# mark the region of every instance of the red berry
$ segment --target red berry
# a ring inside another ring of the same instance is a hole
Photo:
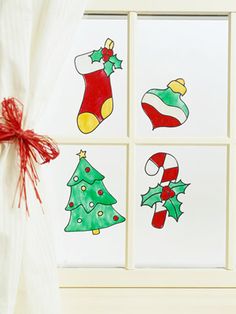
[[[74,205],[73,201],[72,203],[71,201],[69,204],[70,207],[73,207]]]
[[[109,59],[113,54],[113,50],[111,49],[103,48],[102,51],[103,59],[106,63]]]
[[[114,221],[117,221],[119,218],[116,214],[113,218]]]
[[[102,54],[104,55],[108,53],[108,50],[105,46],[102,50]]]
[[[103,58],[103,59],[106,63],[108,61],[110,57],[108,55],[104,55]]]
[[[169,186],[165,186],[164,185],[163,190],[169,193],[171,190]]]
[[[160,196],[163,201],[168,200],[168,199],[173,197],[175,196],[175,192],[172,190],[171,190],[169,186],[164,186],[162,192]]]
[[[169,198],[169,194],[167,192],[163,191],[160,196],[163,201],[170,199]]]
[[[90,167],[86,167],[85,170],[87,173],[90,172],[91,168],[90,170]]]
[[[108,55],[111,56],[113,55],[113,50],[111,49],[108,50]]]
[[[102,190],[98,190],[98,194],[101,195],[103,195],[103,191]]]

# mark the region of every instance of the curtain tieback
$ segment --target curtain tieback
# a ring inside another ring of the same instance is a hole
[[[29,215],[26,186],[26,175],[29,179],[35,192],[36,197],[41,205],[42,203],[37,187],[39,180],[36,169],[35,164],[45,164],[56,158],[59,154],[59,149],[57,145],[50,137],[36,134],[33,130],[22,130],[23,104],[15,98],[9,98],[2,101],[2,112],[0,116],[0,143],[9,142],[17,142],[17,149],[20,161],[20,172],[17,186],[17,190],[19,190],[19,198],[18,207],[21,206],[22,197],[24,199],[26,211]]]

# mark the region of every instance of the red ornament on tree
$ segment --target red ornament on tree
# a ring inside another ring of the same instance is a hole
[[[86,167],[85,170],[87,173],[90,172],[90,168],[88,167]]]
[[[115,215],[113,218],[114,221],[116,221],[120,218],[119,217]]]
[[[103,191],[102,190],[98,190],[98,194],[101,195],[103,195]]]
[[[73,207],[74,205],[73,201],[72,203],[71,201],[69,204],[70,207]]]

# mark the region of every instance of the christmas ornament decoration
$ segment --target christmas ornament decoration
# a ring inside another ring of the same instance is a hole
[[[83,76],[85,84],[85,90],[82,103],[77,118],[77,124],[80,131],[85,134],[93,132],[104,120],[110,116],[113,110],[113,100],[110,76],[114,71],[116,69],[121,69],[122,61],[118,59],[116,54],[113,53],[114,43],[109,37],[105,42],[104,47],[75,57],[75,65],[77,72]]]
[[[66,232],[92,231],[93,235],[97,235],[100,233],[100,229],[110,227],[110,226],[124,222],[125,218],[114,209],[112,205],[117,203],[116,199],[110,194],[103,183],[105,177],[94,168],[87,160],[85,151],[81,150],[79,154],[78,153],[80,159],[75,171],[71,178],[67,184],[71,190],[69,200],[65,210],[70,211],[70,218],[69,222],[65,228]],[[75,183],[74,178],[76,175],[78,179]],[[90,171],[86,170],[90,169]]]
[[[35,164],[45,164],[56,158],[59,154],[59,150],[57,145],[50,137],[36,134],[33,130],[22,130],[23,108],[23,104],[15,98],[9,98],[3,100],[1,104],[0,127],[0,143],[10,142],[17,144],[18,153],[20,162],[20,172],[17,187],[19,191],[19,199],[18,206],[20,209],[22,197],[25,203],[26,212],[29,214],[28,202],[27,200],[26,177],[28,177],[29,181],[32,184],[36,197],[41,205],[42,203],[37,187],[39,180],[36,169]]]
[[[159,182],[156,187],[150,188],[147,193],[142,195],[142,199],[141,206],[148,206],[152,208],[154,207],[154,213],[152,221],[152,227],[160,229],[164,227],[167,214],[168,212],[168,216],[174,218],[178,223],[180,216],[184,213],[180,210],[182,203],[179,201],[178,196],[180,194],[185,194],[185,191],[190,184],[185,184],[182,180],[176,181],[178,176],[179,171],[179,167],[178,163],[176,159],[173,155],[166,153],[162,152],[158,152],[149,158],[145,165],[145,171],[147,175],[152,176],[156,175],[163,168],[163,173]],[[165,209],[157,210],[159,202]]]
[[[183,101],[181,97],[185,94],[187,90],[185,86],[185,82],[183,78],[179,78],[172,81],[168,84],[166,89],[151,89],[146,92],[143,97],[141,101],[142,107],[145,113],[150,120],[152,124],[153,130],[157,128],[164,127],[176,127],[182,125],[187,119],[189,115],[189,109]]]

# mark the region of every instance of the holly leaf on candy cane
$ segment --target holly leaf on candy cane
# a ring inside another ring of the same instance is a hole
[[[164,205],[163,206],[167,209],[168,213],[169,216],[174,218],[177,221],[183,213],[180,209],[180,208],[182,204],[178,199],[177,197],[178,195],[183,193],[184,195],[186,188],[191,184],[186,184],[181,180],[177,181],[179,182],[171,182],[169,183],[169,187],[175,194],[174,196],[165,201]]]
[[[165,202],[163,206],[167,209],[169,217],[173,217],[178,223],[178,221],[180,217],[183,213],[180,209],[180,208],[182,204],[177,198],[176,194],[175,196],[169,199]]]
[[[181,180],[177,181],[179,182],[170,182],[169,186],[175,193],[177,195],[181,193],[182,193],[186,194],[185,193],[186,188],[191,184],[186,184]]]
[[[153,188],[149,188],[148,192],[145,194],[141,195],[142,199],[142,201],[141,206],[146,205],[146,206],[153,207],[154,204],[158,202],[162,202],[161,197],[162,189],[163,189],[161,185],[158,184],[157,186]]]
[[[102,53],[102,48],[98,49],[100,50],[94,50],[90,56],[90,57],[93,63],[94,62],[100,62],[103,56]]]

